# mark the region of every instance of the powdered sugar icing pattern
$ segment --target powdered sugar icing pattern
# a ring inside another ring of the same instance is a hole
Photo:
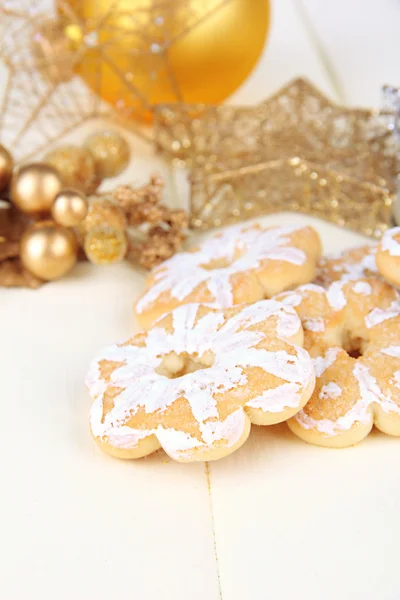
[[[389,252],[390,256],[399,257],[400,255],[400,244],[396,237],[400,238],[400,227],[396,227],[390,229],[385,232],[382,238],[381,243],[381,250]]]
[[[398,292],[381,280],[374,278],[335,281],[326,289],[307,286],[301,286],[292,292],[281,294],[277,298],[294,307],[301,318],[305,332],[305,344],[311,353],[317,381],[316,389],[308,404],[292,418],[304,430],[314,430],[326,436],[335,436],[350,429],[358,422],[371,427],[378,411],[395,419],[400,413],[400,305]],[[330,346],[333,327],[338,332],[336,339],[340,339],[340,332],[345,332],[345,338],[363,339],[363,354],[357,358],[350,356],[339,346]],[[324,331],[330,332],[330,337],[324,338]],[[391,359],[384,360],[385,355]]]
[[[227,447],[235,445],[243,434],[246,422],[245,406],[240,406],[224,419],[219,417],[218,400],[224,393],[248,384],[247,367],[256,367],[281,379],[282,383],[276,388],[265,390],[247,405],[269,412],[280,412],[286,407],[300,407],[301,394],[306,389],[312,390],[314,379],[312,364],[308,355],[302,348],[289,344],[290,352],[283,350],[273,352],[259,346],[265,339],[285,339],[286,346],[301,328],[300,321],[293,309],[272,300],[267,300],[245,307],[230,319],[221,311],[194,304],[181,306],[172,312],[173,328],[172,333],[159,324],[145,334],[144,344],[135,342],[135,338],[127,344],[110,346],[92,365],[87,378],[87,385],[94,402],[91,412],[91,428],[94,436],[118,448],[134,448],[142,439],[154,435],[170,456],[179,460],[185,460],[194,448],[207,448],[222,440]],[[211,352],[215,358],[212,365],[172,379],[160,374],[156,371],[166,355],[186,353],[200,358]],[[193,415],[193,422],[200,432],[199,436],[160,424],[160,415],[166,415],[176,400],[183,397],[188,401]],[[128,422],[141,409],[147,415],[157,415],[157,425],[141,429],[128,426]],[[117,390],[111,409],[105,411],[106,396],[109,389]],[[104,362],[116,366],[107,380],[100,371]],[[262,330],[255,327],[262,322]],[[201,306],[205,314],[198,312]]]
[[[280,227],[265,229],[253,226],[235,226],[227,229],[202,243],[197,252],[184,252],[177,254],[154,270],[153,275],[155,282],[135,306],[138,314],[142,313],[147,307],[155,302],[162,293],[169,291],[172,297],[183,302],[200,284],[205,283],[214,300],[220,307],[225,308],[233,306],[233,298],[231,276],[259,267],[262,260],[277,260],[298,265],[305,264],[306,256],[303,250],[290,245],[290,235],[304,228],[299,226],[291,227]],[[206,265],[220,260],[224,267],[208,269]]]

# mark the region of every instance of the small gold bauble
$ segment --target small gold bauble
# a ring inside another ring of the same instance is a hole
[[[115,131],[105,131],[96,133],[88,137],[85,143],[86,148],[88,148],[94,157],[97,174],[101,179],[114,177],[125,169],[130,159],[130,149],[128,143],[122,135]]]
[[[95,198],[90,201],[88,212],[86,217],[82,224],[83,229],[87,232],[98,226],[102,226],[106,225],[117,230],[123,231],[127,228],[127,223],[124,211],[118,206],[108,199]]]
[[[84,250],[89,261],[98,265],[108,265],[123,259],[127,251],[127,240],[124,231],[105,225],[93,227],[86,235],[84,241]]]
[[[88,149],[75,146],[62,146],[51,151],[46,155],[44,160],[55,168],[59,172],[65,187],[73,187],[83,192],[88,195],[94,193],[101,181],[96,173],[96,168],[94,158]]]
[[[81,192],[72,188],[64,188],[55,198],[52,208],[52,216],[57,223],[66,227],[74,227],[83,221],[87,214],[88,208],[88,202],[86,196]]]
[[[21,239],[20,250],[20,257],[23,264],[28,270],[39,278],[45,280],[53,280],[61,277],[71,270],[75,264],[77,259],[78,246],[74,233],[70,230],[66,229],[51,221],[43,221],[35,224],[26,230]]]
[[[50,211],[53,201],[62,188],[62,182],[59,174],[55,168],[49,165],[42,163],[31,163],[21,167],[13,177],[11,184],[11,195],[12,201],[16,207],[24,213],[31,214]]]
[[[4,146],[0,145],[0,191],[3,191],[8,185],[11,179],[13,166],[13,160],[11,155]]]

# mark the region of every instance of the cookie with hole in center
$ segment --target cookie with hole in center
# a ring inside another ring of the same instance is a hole
[[[345,250],[341,252],[324,256],[318,261],[315,283],[326,287],[335,281],[348,281],[366,277],[379,277],[379,274],[376,262],[377,244],[371,244]]]
[[[231,453],[242,445],[248,437],[251,424],[266,425],[281,422],[294,415],[309,399],[314,386],[314,372],[309,354],[302,348],[303,332],[299,318],[293,309],[271,299],[249,305],[223,310],[200,304],[183,305],[166,314],[149,331],[141,333],[124,343],[114,345],[104,351],[93,363],[87,378],[87,385],[93,400],[90,419],[92,434],[103,450],[119,458],[140,458],[162,447],[173,459],[184,462],[219,459]]]
[[[316,285],[302,286],[294,291],[278,295],[276,299],[294,307],[302,321],[305,338],[304,344],[313,361],[316,377],[316,385],[310,400],[304,408],[288,421],[289,428],[298,436],[308,442],[322,446],[341,447],[353,445],[367,436],[373,425],[386,434],[400,436],[400,305],[398,292],[385,282],[371,277],[357,280],[334,282],[326,289]]]
[[[226,229],[188,251],[177,254],[154,269],[148,278],[146,290],[135,306],[136,317],[143,328],[147,328],[161,315],[183,304],[195,302],[212,303],[221,308],[228,308],[238,304],[255,302],[273,295],[286,289],[311,281],[315,277],[317,261],[321,254],[321,244],[317,232],[310,227],[298,226],[288,226],[264,228],[258,225],[242,225]]]

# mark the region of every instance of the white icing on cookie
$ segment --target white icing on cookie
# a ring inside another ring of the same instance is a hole
[[[341,273],[340,277],[340,281],[349,281],[359,279],[371,274],[375,275],[378,274],[378,269],[376,263],[376,254],[378,246],[377,245],[371,246],[362,259],[357,261],[349,257],[349,251],[342,252],[331,254],[321,260],[321,267],[325,268],[330,261],[341,260],[342,262],[330,266],[332,270],[337,273]]]
[[[396,227],[390,229],[385,232],[382,238],[381,243],[381,249],[388,252],[392,256],[396,257],[400,256],[400,243],[394,237],[400,235],[400,227]]]
[[[334,399],[339,397],[342,393],[342,389],[334,382],[329,382],[329,383],[323,386],[320,391],[319,396],[322,399]]]
[[[379,405],[381,409],[387,413],[395,413],[400,415],[400,408],[390,395],[384,394],[380,388],[376,379],[371,374],[367,366],[357,361],[353,369],[353,374],[359,384],[360,398],[352,407],[348,412],[334,421],[329,419],[315,419],[311,417],[303,410],[296,414],[294,418],[298,421],[301,426],[306,429],[314,429],[328,436],[333,436],[341,432],[349,430],[355,423],[359,422],[365,424],[372,423],[373,417],[373,404]],[[325,400],[326,398],[333,399],[339,398],[343,390],[338,386],[333,388],[336,384],[330,382],[321,389],[320,398]],[[326,393],[328,386],[330,395],[322,395],[323,389]]]
[[[241,438],[245,424],[244,409],[237,410],[222,422],[219,417],[216,396],[247,384],[247,377],[244,371],[245,367],[257,367],[283,380],[282,385],[253,399],[251,406],[275,413],[298,405],[302,390],[312,385],[314,374],[309,356],[303,349],[293,345],[293,354],[281,350],[274,353],[258,345],[272,336],[290,338],[301,328],[300,320],[293,309],[273,300],[266,300],[246,307],[226,322],[222,311],[207,313],[196,321],[200,304],[183,305],[173,311],[173,332],[169,333],[159,325],[147,332],[144,346],[126,345],[114,345],[107,349],[92,365],[87,378],[87,384],[94,401],[91,413],[91,426],[93,435],[121,448],[133,448],[143,438],[154,435],[173,458],[182,457],[183,453],[195,447],[208,446],[222,439],[229,448]],[[201,439],[160,425],[153,429],[139,430],[125,425],[140,408],[148,414],[162,414],[181,396],[188,401],[201,433]],[[213,365],[172,379],[156,373],[164,358],[174,352],[177,356],[186,353],[200,358],[211,352],[215,357]],[[101,378],[101,361],[114,361],[121,364],[111,373],[109,383]],[[108,388],[120,390],[113,398],[114,405],[103,418],[103,402]],[[267,333],[256,327],[261,322]]]
[[[337,347],[328,348],[324,355],[312,358],[312,364],[313,362],[316,377],[320,377],[329,367],[333,365],[337,357],[341,350],[341,348]]]
[[[371,328],[389,319],[397,317],[400,315],[400,303],[397,297],[390,305],[390,306],[384,309],[378,307],[374,309],[365,317],[365,321],[367,328]]]
[[[245,227],[239,226],[227,229],[218,235],[202,243],[197,252],[182,252],[175,255],[153,271],[153,275],[155,282],[136,305],[137,312],[142,313],[147,307],[155,302],[161,294],[168,292],[179,301],[183,301],[199,286],[204,282],[218,306],[225,308],[233,305],[232,275],[245,272],[259,267],[262,261],[270,260],[281,261],[301,266],[306,260],[306,255],[302,250],[290,246],[290,235],[304,227],[279,227],[268,229],[262,229],[252,226]],[[227,266],[210,269],[204,267],[219,260],[228,262]]]
[[[326,293],[327,299],[329,304],[335,311],[339,311],[343,309],[346,305],[346,299],[343,291],[344,281],[336,281],[331,284],[328,289]]]
[[[305,330],[316,332],[321,332],[325,331],[325,322],[323,318],[317,317],[313,317],[315,318],[309,317],[311,318],[305,318],[303,321],[303,326]]]
[[[400,359],[400,346],[396,346],[392,345],[388,347],[380,350],[380,352],[386,355],[394,357]]]
[[[364,281],[357,281],[354,285],[352,289],[353,289],[355,293],[365,295],[370,295],[372,292],[372,288],[370,284]]]

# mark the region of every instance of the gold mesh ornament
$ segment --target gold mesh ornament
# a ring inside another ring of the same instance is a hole
[[[190,167],[191,197],[191,225],[196,228],[207,228],[221,225],[266,213],[289,210],[309,213],[349,228],[378,237],[391,224],[391,210],[398,164],[395,140],[388,126],[390,115],[371,110],[341,107],[333,103],[304,79],[296,79],[285,86],[276,94],[261,104],[249,107],[172,105],[159,107],[156,118],[156,140],[158,148],[177,166]]]
[[[190,0],[165,0],[142,5],[134,12],[126,11],[123,0],[112,1],[106,11],[100,2],[92,19],[80,18],[80,2],[57,0],[51,10],[46,0],[3,0],[0,4],[0,61],[8,71],[4,89],[0,94],[0,140],[18,161],[26,160],[44,150],[48,151],[54,143],[89,120],[99,118],[122,121],[148,142],[153,140],[152,132],[135,123],[131,117],[145,113],[151,116],[155,109],[152,100],[153,78],[162,78],[163,83],[170,91],[171,100],[182,100],[182,95],[169,64],[168,54],[175,43],[191,32],[233,0],[211,0],[205,4]],[[125,95],[129,95],[129,103],[120,99],[108,103],[101,101],[108,84],[97,65],[106,60]],[[136,48],[138,65],[129,71],[119,70],[113,49],[121,39],[125,40],[127,56]],[[84,68],[86,84],[77,76],[85,62],[90,66]],[[143,85],[143,72],[149,76]]]

